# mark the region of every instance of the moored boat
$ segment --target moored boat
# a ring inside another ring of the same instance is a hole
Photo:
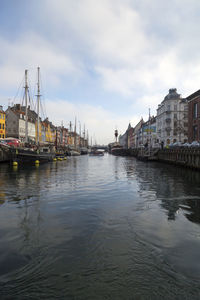
[[[97,149],[92,149],[90,153],[88,154],[91,156],[104,156],[104,151]]]
[[[10,148],[11,158],[12,161],[16,161],[20,163],[35,163],[37,160],[40,163],[52,161],[55,156],[55,152],[51,152],[49,149],[49,152],[44,151],[42,148],[35,150],[19,148]]]
[[[39,141],[40,131],[39,132],[40,122],[39,114],[40,100],[40,80],[39,82],[40,74],[40,69],[38,66],[38,80],[37,87],[38,85],[37,94],[37,137],[36,144],[32,145],[28,143],[28,102],[28,82],[27,75],[28,71],[26,69],[25,72],[25,126],[25,147],[22,148],[21,145],[17,146],[12,143],[12,147],[11,144],[9,150],[10,152],[10,160],[14,162],[32,163],[35,162],[39,163],[51,161],[55,157],[55,153],[54,148],[52,145],[48,145],[44,146],[44,142],[42,145]]]

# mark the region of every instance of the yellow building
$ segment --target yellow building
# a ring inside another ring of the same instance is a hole
[[[46,141],[46,142],[50,143],[54,143],[55,141],[56,132],[56,128],[53,126],[52,122],[49,121],[48,118],[46,118],[43,123],[45,124]]]
[[[41,143],[43,141],[42,136],[42,129],[43,125],[39,120],[39,143]],[[37,135],[38,129],[37,120],[35,123],[35,137],[36,143],[38,140]]]
[[[3,112],[3,108],[4,107],[0,106],[0,138],[5,138],[5,121],[6,115],[4,111]]]

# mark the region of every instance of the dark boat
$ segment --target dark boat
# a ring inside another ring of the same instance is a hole
[[[28,89],[27,70],[25,70],[25,98],[26,102],[25,125],[25,148],[10,146],[9,152],[10,150],[10,159],[12,162],[25,163],[39,163],[51,161],[55,156],[55,152],[53,151],[53,147],[52,145],[44,146],[44,144],[40,144],[39,139],[39,125],[40,121],[39,118],[40,96],[40,84],[39,80],[40,76],[39,75],[40,69],[38,66],[38,78],[37,105],[37,139],[36,144],[35,146],[31,146],[28,142],[28,116],[27,109]]]
[[[37,162],[42,163],[52,161],[55,156],[55,152],[50,151],[50,148],[44,147],[44,148],[42,147],[36,150],[19,148],[12,148],[11,146],[10,150],[11,156],[10,154],[11,160],[11,161],[21,163],[32,163],[30,164]]]

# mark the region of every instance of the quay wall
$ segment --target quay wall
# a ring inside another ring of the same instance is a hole
[[[160,149],[155,153],[154,157],[154,161],[156,160],[162,162],[164,162],[170,164],[178,165],[190,168],[199,169],[200,171],[200,148],[182,148],[178,147],[180,148],[166,149]],[[139,150],[137,149],[124,149],[119,151],[116,155],[127,156],[133,156],[139,159]]]
[[[178,149],[167,149],[159,150],[157,154],[157,158],[159,162],[160,161],[172,164],[179,165],[186,167],[198,169],[200,169],[200,149],[196,148],[185,148],[180,148]]]
[[[0,162],[6,162],[10,160],[10,152],[8,151],[3,151],[0,147]]]

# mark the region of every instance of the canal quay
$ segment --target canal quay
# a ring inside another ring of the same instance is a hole
[[[200,172],[157,162],[142,162],[133,157],[123,157],[106,154],[101,157],[82,156],[70,157],[65,161],[52,162],[37,166],[23,166],[16,168],[7,164],[0,164],[0,299],[137,299],[200,299]]]

